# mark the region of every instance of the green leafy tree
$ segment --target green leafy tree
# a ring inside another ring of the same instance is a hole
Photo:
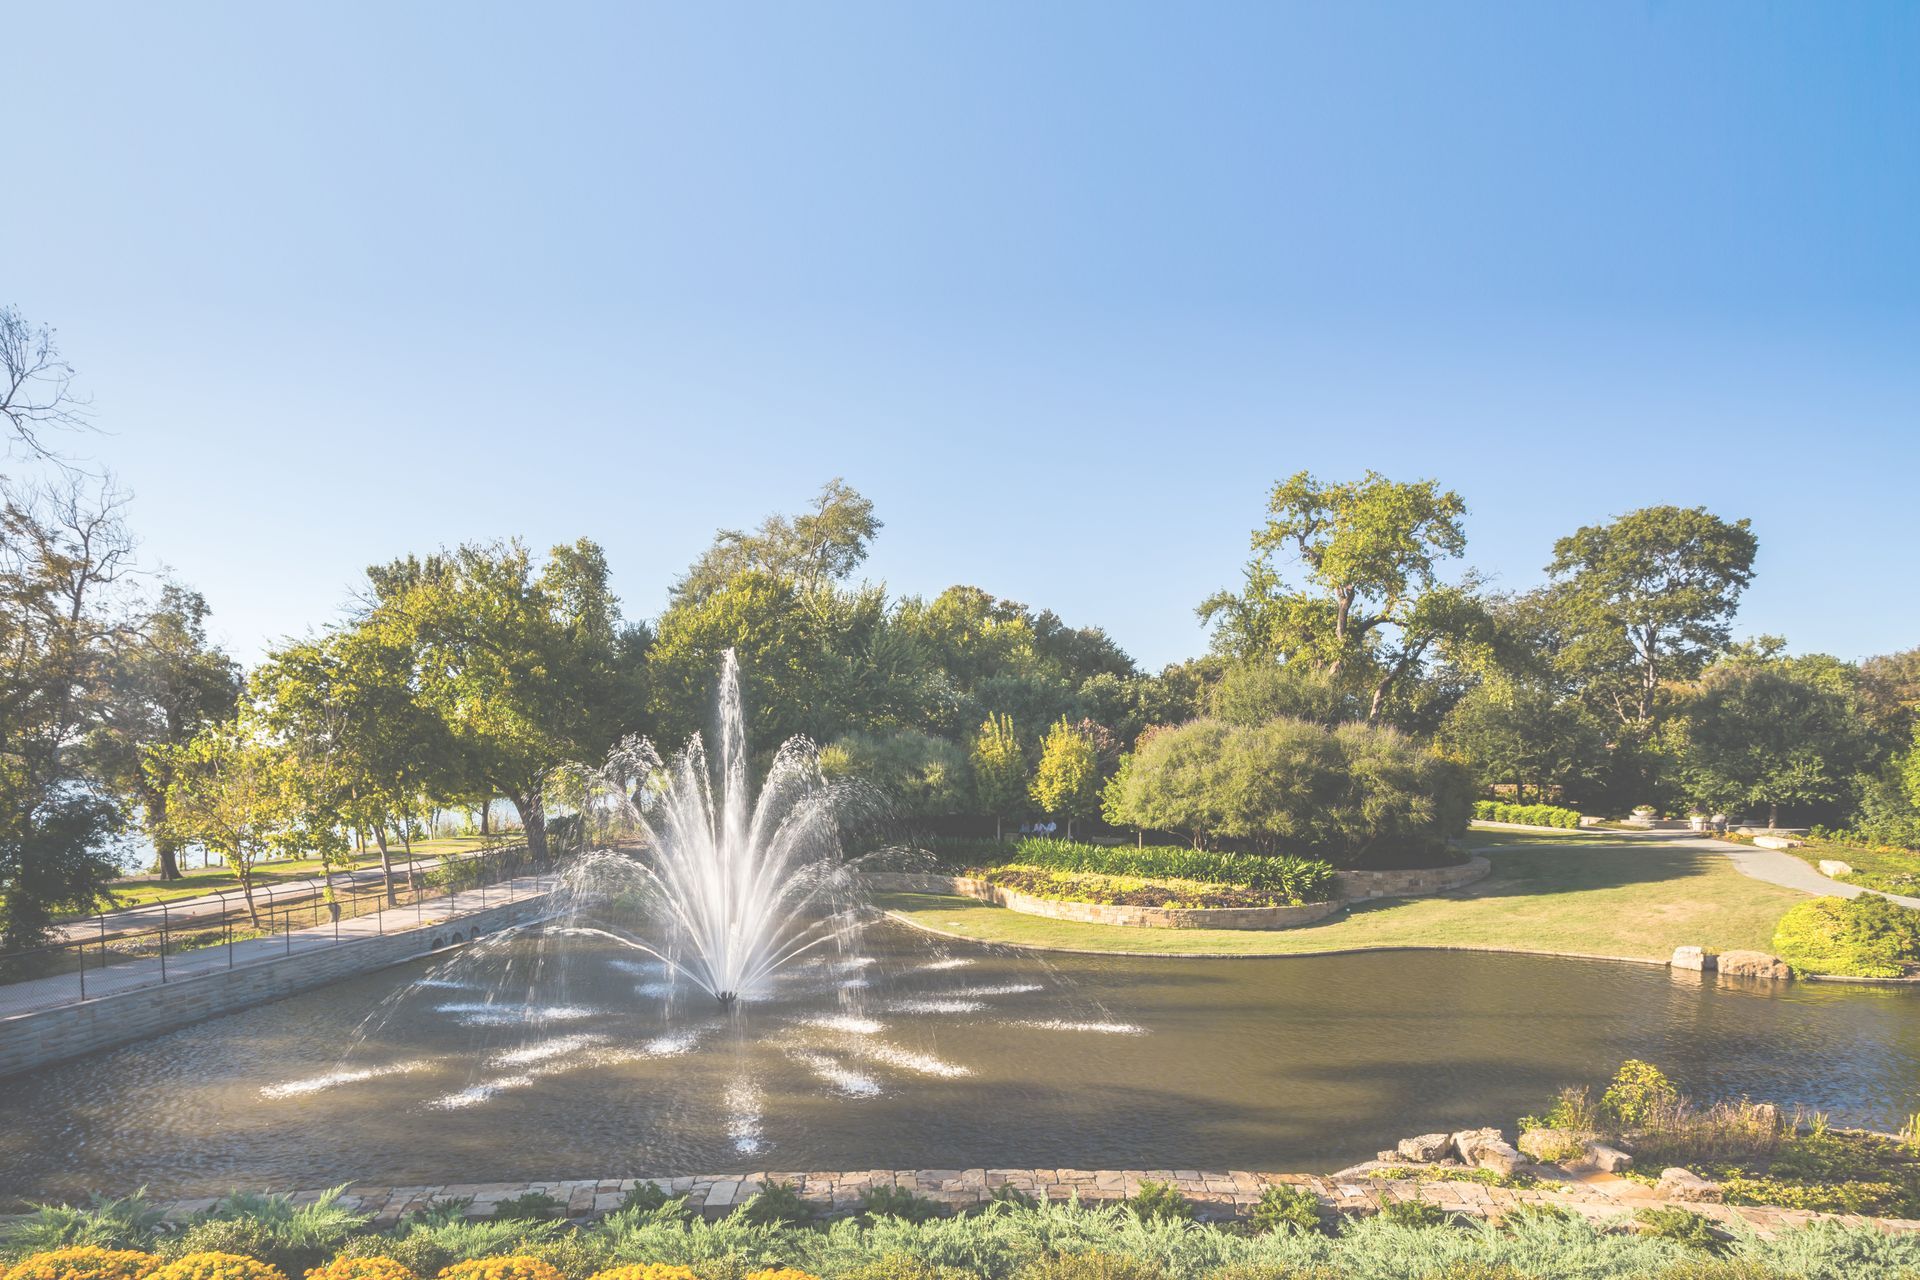
[[[1379,720],[1396,688],[1415,677],[1438,643],[1483,621],[1471,587],[1440,584],[1437,565],[1464,552],[1464,500],[1432,481],[1397,483],[1370,470],[1359,482],[1324,483],[1303,471],[1276,485],[1270,496],[1268,522],[1251,536],[1253,554],[1240,592],[1218,592],[1200,605],[1200,617],[1213,627],[1216,650],[1237,658],[1275,658],[1306,663],[1364,693],[1370,722]]]
[[[989,716],[981,725],[972,742],[969,754],[976,798],[982,810],[996,818],[996,839],[1001,835],[1001,824],[1004,818],[1018,811],[1027,798],[1026,760],[1011,717]]]
[[[1664,684],[1695,679],[1711,656],[1727,644],[1730,624],[1751,574],[1758,543],[1746,519],[1728,522],[1702,508],[1659,506],[1633,511],[1607,524],[1584,527],[1557,542],[1548,572],[1555,579],[1553,599],[1566,640],[1559,660],[1578,680],[1592,705],[1627,726],[1646,730],[1657,720]]]
[[[1899,653],[1871,657],[1861,663],[1858,670],[1860,712],[1864,720],[1889,750],[1899,750],[1920,727],[1920,646]]]
[[[516,805],[531,853],[543,857],[547,851],[545,804],[548,781],[562,764],[601,759],[616,740],[642,728],[648,632],[622,625],[602,549],[584,539],[554,548],[538,568],[522,543],[469,544],[426,560],[408,560],[370,569],[369,619],[405,639],[413,654],[414,678],[425,703],[445,724],[469,781],[463,793],[488,788]]]
[[[150,749],[184,744],[204,727],[233,715],[242,684],[238,664],[208,641],[205,624],[209,609],[201,594],[172,582],[163,587],[158,603],[113,649],[105,675],[109,687],[90,746],[115,788],[137,800],[144,813],[144,826],[154,845],[159,874],[164,881],[180,879],[179,847],[166,821],[167,779],[163,764],[147,766]]]
[[[1470,690],[1449,712],[1438,736],[1448,751],[1467,762],[1480,786],[1511,785],[1515,801],[1524,801],[1529,791],[1542,802],[1591,790],[1604,770],[1607,756],[1605,733],[1576,702],[1555,697],[1551,689],[1536,681],[1496,673]]]
[[[884,735],[857,733],[845,736],[821,750],[820,764],[827,777],[863,779],[877,789],[897,816],[915,818],[940,817],[967,812],[971,801],[966,753],[960,746],[920,730],[903,729]]]
[[[1769,826],[1776,825],[1780,808],[1834,806],[1851,794],[1852,773],[1867,757],[1867,744],[1850,698],[1818,674],[1820,670],[1777,660],[1737,658],[1714,665],[1688,695],[1674,733],[1684,786],[1695,801],[1713,809],[1766,809]]]
[[[252,922],[258,927],[259,917],[254,897],[255,873],[260,863],[287,851],[310,829],[300,821],[311,801],[299,791],[299,764],[292,752],[272,742],[244,717],[206,727],[183,745],[154,747],[148,754],[149,767],[167,780],[166,821],[175,840],[197,842],[224,860],[240,886]]]
[[[808,591],[844,580],[866,559],[869,544],[883,525],[874,515],[874,504],[837,477],[825,484],[809,510],[795,517],[770,515],[757,531],[721,530],[710,547],[672,588],[676,603],[698,600],[723,589],[744,573],[762,574]]]
[[[1263,659],[1252,659],[1230,665],[1209,692],[1208,706],[1212,716],[1237,725],[1255,725],[1283,717],[1307,720],[1327,726],[1364,718],[1367,708],[1334,674],[1305,662],[1278,663]]]
[[[1030,798],[1043,812],[1063,816],[1067,822],[1067,837],[1072,839],[1072,822],[1099,812],[1101,782],[1097,750],[1091,733],[1062,719],[1051,727],[1044,740],[1029,791]]]

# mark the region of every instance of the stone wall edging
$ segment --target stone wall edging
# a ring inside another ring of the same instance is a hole
[[[1192,908],[1163,908],[1055,901],[1024,893],[973,877],[911,872],[874,872],[866,876],[870,887],[883,891],[957,894],[1027,914],[1076,922],[1137,927],[1273,930],[1297,927],[1325,919],[1342,909],[1347,901],[1445,892],[1479,880],[1491,872],[1491,861],[1475,854],[1467,863],[1449,867],[1382,871],[1340,871],[1341,899],[1295,906]]]

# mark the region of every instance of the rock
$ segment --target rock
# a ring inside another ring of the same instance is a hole
[[[1634,1158],[1627,1153],[1607,1144],[1591,1142],[1586,1145],[1583,1166],[1607,1173],[1618,1173],[1632,1166]]]
[[[1520,1153],[1506,1142],[1498,1129],[1487,1128],[1458,1132],[1451,1136],[1451,1144],[1463,1163],[1473,1167],[1490,1169],[1503,1176],[1513,1173],[1523,1161]]]
[[[1699,946],[1682,946],[1675,948],[1670,961],[1671,968],[1700,971],[1714,970],[1716,966],[1717,957]]]
[[[1536,1162],[1562,1164],[1578,1161],[1585,1153],[1588,1136],[1557,1128],[1530,1128],[1520,1135],[1516,1144],[1519,1151]]]
[[[1399,1140],[1395,1151],[1403,1159],[1424,1163],[1430,1163],[1446,1158],[1452,1146],[1452,1137],[1446,1133],[1431,1133]]]
[[[1823,859],[1818,862],[1818,870],[1824,875],[1834,878],[1842,878],[1853,873],[1853,868],[1845,861],[1830,859]]]
[[[1719,1203],[1724,1197],[1723,1187],[1683,1168],[1671,1167],[1663,1171],[1656,1185],[1656,1194],[1666,1199],[1692,1203]]]
[[[1774,835],[1760,835],[1753,838],[1753,843],[1759,847],[1778,850],[1785,850],[1801,847],[1805,841],[1790,837]]]
[[[1720,953],[1717,959],[1717,967],[1720,974],[1728,976],[1749,977],[1779,981],[1789,980],[1793,976],[1790,967],[1778,957],[1761,951],[1735,950]]]

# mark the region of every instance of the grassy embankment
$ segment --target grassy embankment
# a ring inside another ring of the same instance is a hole
[[[1618,841],[1590,833],[1541,834],[1475,831],[1468,842],[1494,864],[1489,877],[1446,897],[1365,901],[1320,924],[1276,932],[1164,929],[1079,924],[1022,914],[970,899],[940,895],[886,894],[878,903],[908,923],[981,942],[1070,950],[1193,954],[1296,955],[1347,949],[1443,947],[1529,951],[1665,960],[1677,945],[1769,949],[1778,918],[1806,895],[1744,876],[1719,854],[1643,841]]]

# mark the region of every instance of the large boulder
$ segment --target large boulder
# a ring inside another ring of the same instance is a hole
[[[1538,1163],[1570,1164],[1578,1161],[1584,1156],[1589,1135],[1557,1128],[1530,1128],[1521,1133],[1515,1145],[1521,1153]]]
[[[1717,956],[1709,953],[1701,946],[1680,946],[1675,949],[1670,960],[1670,966],[1676,969],[1700,971],[1713,970],[1716,966]]]
[[[1596,1142],[1592,1142],[1587,1145],[1582,1167],[1593,1169],[1605,1173],[1618,1173],[1632,1166],[1634,1158],[1627,1153],[1607,1144]]]
[[[1745,977],[1782,981],[1791,979],[1792,973],[1787,963],[1776,956],[1765,952],[1745,950],[1735,950],[1720,953],[1717,958],[1718,972],[1724,976]]]
[[[1844,861],[1831,859],[1823,859],[1818,862],[1818,870],[1824,875],[1834,878],[1842,878],[1851,874],[1853,870],[1850,864]]]
[[[1396,1147],[1396,1154],[1402,1159],[1422,1163],[1436,1162],[1447,1158],[1452,1148],[1452,1136],[1446,1133],[1430,1133],[1400,1140]]]
[[[1684,1168],[1670,1167],[1663,1171],[1656,1185],[1656,1194],[1665,1199],[1693,1203],[1718,1203],[1724,1199],[1724,1190],[1720,1185]]]
[[[1461,1160],[1472,1167],[1489,1169],[1503,1176],[1514,1173],[1524,1161],[1520,1152],[1505,1141],[1500,1129],[1484,1128],[1476,1130],[1461,1131],[1451,1135],[1451,1144]]]

